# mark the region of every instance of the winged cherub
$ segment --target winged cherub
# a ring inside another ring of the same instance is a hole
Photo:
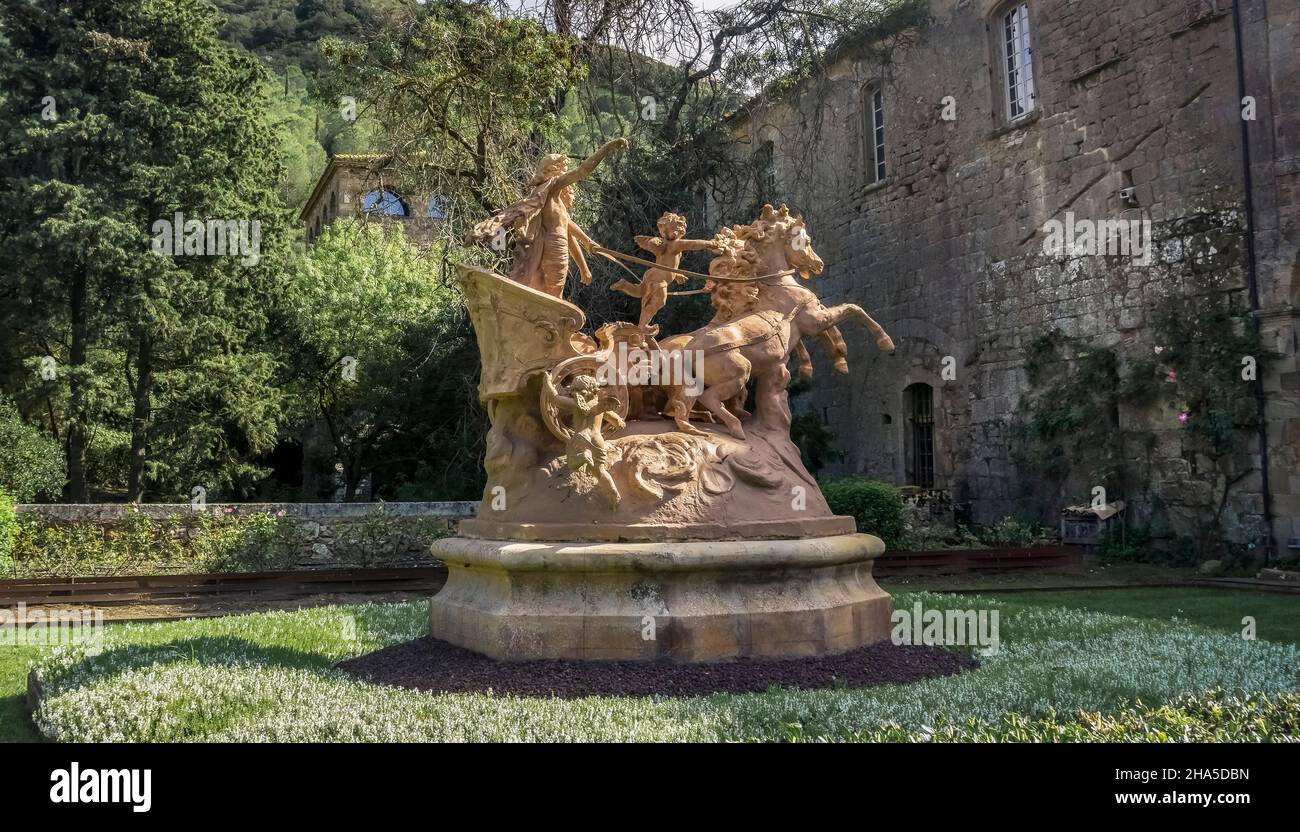
[[[673,271],[679,267],[683,253],[690,251],[708,250],[715,253],[719,252],[714,240],[700,240],[684,239],[687,229],[686,218],[671,212],[665,212],[657,222],[659,237],[640,235],[633,238],[639,247],[655,255],[655,261],[661,268],[648,269],[639,285],[622,279],[613,284],[611,288],[633,297],[641,298],[640,327],[648,328],[656,313],[667,303],[669,281],[683,283],[686,277]]]

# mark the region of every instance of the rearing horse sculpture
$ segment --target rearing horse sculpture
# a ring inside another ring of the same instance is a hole
[[[755,379],[755,411],[759,424],[788,431],[791,417],[785,393],[791,375],[785,365],[802,337],[821,333],[850,319],[868,322],[893,349],[886,333],[859,307],[851,303],[825,308],[812,292],[797,286],[766,286],[754,280],[760,256],[750,242],[725,232],[715,239],[724,253],[711,261],[708,272],[715,277],[708,286],[717,315],[711,323],[692,334],[664,340],[665,347],[703,355],[702,392],[693,395],[680,385],[672,386],[665,411],[683,432],[702,433],[689,422],[693,406],[698,402],[738,439],[746,437],[738,416],[749,379]]]
[[[734,227],[735,236],[751,245],[758,256],[756,271],[759,275],[772,274],[795,269],[805,277],[823,272],[824,264],[813,248],[802,218],[791,214],[784,204],[779,210],[766,203],[758,218],[748,225]],[[825,319],[825,309],[814,293],[800,285],[791,273],[759,283],[760,298],[773,308],[785,312],[804,306],[799,329],[806,333],[819,333],[834,355],[834,367],[837,372],[848,373],[847,346],[837,326],[818,326]],[[860,308],[862,321],[871,333],[878,349],[892,353],[895,348],[893,341],[878,323]],[[800,375],[809,379],[812,374],[811,360],[807,350],[801,342],[792,349],[799,363]]]

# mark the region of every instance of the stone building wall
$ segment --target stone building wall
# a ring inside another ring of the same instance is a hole
[[[820,345],[812,345],[817,385],[797,402],[825,420],[845,457],[826,471],[910,483],[910,385],[933,387],[935,487],[948,489],[978,523],[1030,512],[1049,522],[1062,505],[1088,501],[1094,481],[1081,469],[1056,484],[1019,469],[1010,435],[1034,392],[1027,366],[1032,346],[1052,332],[1071,343],[1072,357],[1092,347],[1114,351],[1126,363],[1161,354],[1153,322],[1173,297],[1199,293],[1226,297],[1238,310],[1251,308],[1242,122],[1232,8],[1228,0],[1028,0],[1036,96],[1033,114],[1011,125],[1006,116],[999,17],[1014,4],[987,0],[932,0],[927,25],[846,54],[780,101],[758,99],[731,121],[739,152],[762,158],[764,142],[772,141],[774,194],[759,195],[763,175],[723,178],[710,184],[708,220],[747,221],[764,195],[805,214],[814,247],[827,266],[813,287],[826,302],[858,302],[886,327],[900,347],[893,357],[877,353],[862,328],[846,327],[851,373],[835,377]],[[1263,371],[1275,536],[1280,547],[1300,535],[1300,376],[1297,372],[1297,306],[1300,299],[1297,216],[1300,211],[1300,4],[1241,0],[1246,91],[1255,98],[1256,119],[1246,122],[1252,165],[1257,290],[1264,345],[1278,355]],[[1258,432],[1249,431],[1230,459],[1207,458],[1180,419],[1179,402],[1166,399],[1116,409],[1114,428],[1122,438],[1123,492],[1138,518],[1182,535],[1196,535],[1218,511],[1230,540],[1263,542],[1266,525]],[[1153,241],[1151,259],[1044,251],[1046,223],[1076,220],[1148,220]],[[873,183],[865,112],[876,90],[883,92],[886,177]]]

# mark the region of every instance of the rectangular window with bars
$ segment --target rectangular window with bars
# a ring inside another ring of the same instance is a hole
[[[1035,99],[1031,41],[1030,35],[1028,3],[1020,3],[1013,7],[1002,16],[1002,55],[1004,63],[1007,116],[1009,121],[1015,121],[1031,113],[1035,106]]]
[[[912,445],[911,462],[912,485],[924,488],[934,488],[934,437],[933,388],[925,384],[914,384],[909,389],[911,396]]]
[[[868,185],[883,181],[886,177],[884,109],[883,104],[883,92],[878,88],[866,88],[863,95],[864,156]]]

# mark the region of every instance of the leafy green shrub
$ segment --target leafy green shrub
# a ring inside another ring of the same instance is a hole
[[[935,551],[953,549],[978,549],[985,548],[985,544],[967,525],[958,523],[956,528],[924,524],[909,524],[901,548],[910,551]]]
[[[453,534],[452,527],[444,519],[423,517],[414,518],[395,515],[382,503],[378,503],[359,523],[338,524],[333,548],[335,556],[340,560],[365,566],[400,560],[413,550],[428,555],[429,546],[433,541]]]
[[[12,497],[0,488],[0,578],[7,578],[12,576],[14,569],[12,554],[13,545],[17,534],[18,523]]]
[[[1099,553],[1104,563],[1120,562],[1149,563],[1180,568],[1196,566],[1204,560],[1202,549],[1193,538],[1186,536],[1169,536],[1167,531],[1159,536],[1148,525],[1134,524],[1126,528],[1116,526],[1103,533],[1099,542]],[[1224,564],[1220,574],[1252,574],[1257,568],[1254,548],[1225,542],[1219,549],[1219,560]]]
[[[1127,528],[1113,524],[1102,533],[1098,542],[1098,553],[1104,562],[1149,562],[1153,560],[1153,552],[1149,527],[1135,524]]]
[[[299,524],[282,516],[262,512],[241,516],[228,509],[219,514],[205,512],[198,515],[197,521],[182,532],[196,572],[233,572],[287,569],[297,561],[306,535]]]
[[[132,574],[216,573],[290,569],[310,553],[307,528],[292,517],[264,512],[241,515],[229,509],[155,519],[130,505],[121,521],[109,522],[57,523],[29,514],[18,518],[13,536],[12,572],[18,577],[106,576]],[[417,559],[429,562],[429,543],[453,533],[452,525],[440,518],[395,516],[381,504],[360,521],[331,523],[335,536],[326,539],[329,561],[367,566],[381,563],[410,562],[414,551]]]
[[[297,559],[306,536],[302,526],[296,522],[268,513],[258,513],[244,517],[245,537],[239,550],[241,567],[250,570],[284,569],[290,567]]]
[[[296,562],[305,536],[300,525],[286,518],[263,513],[241,516],[228,512],[215,516],[204,511],[187,521],[177,515],[157,520],[131,506],[119,523],[52,523],[37,517],[25,516],[18,521],[12,549],[12,573],[22,577],[51,576],[98,576],[195,572],[233,572],[288,568]]]
[[[19,521],[13,552],[15,574],[19,577],[43,577],[102,576],[148,572],[180,571],[177,566],[186,562],[183,549],[166,523],[156,524],[138,510],[129,509],[126,517],[119,524],[92,523],[51,523],[35,516],[23,516]]]
[[[975,533],[966,524],[958,524],[956,529],[941,526],[909,524],[902,543],[903,548],[910,551],[938,551],[946,549],[984,549],[989,546],[1032,546],[1045,540],[1045,529],[1034,523],[1025,523],[1012,517],[1003,517],[997,523],[987,526]]]
[[[951,548],[950,540],[954,534],[954,530],[949,528],[922,524],[917,525],[909,524],[902,540],[902,548],[911,551],[931,551]]]
[[[63,449],[58,441],[48,436],[39,428],[24,421],[13,401],[0,395],[0,488],[7,492],[14,502],[25,503],[41,496],[55,498],[62,492],[65,481],[65,462]]]
[[[887,483],[860,478],[844,478],[821,483],[821,490],[834,514],[854,517],[859,532],[873,534],[881,538],[889,548],[900,548],[906,539],[907,521],[902,496],[896,487]]]
[[[1042,527],[1033,523],[1023,522],[1011,517],[1005,517],[996,523],[981,530],[979,534],[980,541],[991,546],[1028,546],[1040,541],[1045,537]]]

